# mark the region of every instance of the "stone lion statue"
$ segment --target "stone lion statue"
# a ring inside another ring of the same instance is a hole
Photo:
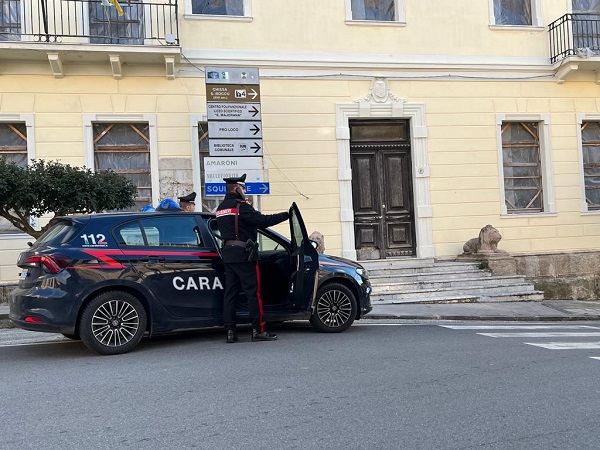
[[[499,231],[493,226],[488,224],[480,230],[478,238],[473,238],[467,241],[463,246],[463,252],[466,254],[484,254],[495,253],[506,254],[506,251],[498,249],[497,246],[502,237]]]
[[[309,240],[316,242],[317,242],[318,245],[317,245],[316,249],[319,254],[323,254],[325,250],[324,237],[320,232],[316,231],[315,231],[309,236]]]

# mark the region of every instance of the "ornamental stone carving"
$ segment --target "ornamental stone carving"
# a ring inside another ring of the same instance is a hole
[[[463,246],[463,254],[507,254],[507,252],[497,248],[498,244],[502,237],[499,231],[493,226],[488,224],[480,230],[479,236],[477,238],[473,238],[467,241]]]
[[[357,103],[361,103],[365,102],[370,103],[375,103],[398,102],[404,103],[406,101],[395,96],[390,92],[387,78],[381,77],[375,77],[372,81],[370,92],[367,96],[356,101]]]

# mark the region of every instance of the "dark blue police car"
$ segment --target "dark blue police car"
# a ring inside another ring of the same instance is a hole
[[[220,238],[213,213],[166,212],[108,213],[62,217],[25,252],[21,253],[17,265],[23,269],[18,288],[12,292],[10,300],[10,318],[13,324],[27,330],[60,333],[70,338],[80,339],[92,350],[102,354],[119,354],[132,350],[144,336],[222,325],[222,305],[225,277],[220,252]],[[272,230],[259,230],[259,251],[260,291],[266,321],[309,320],[316,329],[325,332],[342,332],[371,310],[370,296],[371,288],[367,271],[358,263],[341,258],[318,254],[311,242],[297,206],[293,204],[290,210],[290,240]],[[243,293],[239,302],[238,321],[249,321]]]

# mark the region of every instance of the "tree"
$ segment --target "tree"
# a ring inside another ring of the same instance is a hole
[[[50,225],[50,223],[38,231],[31,226],[29,218],[54,213],[54,217],[74,214],[98,212],[128,208],[134,205],[137,192],[136,186],[124,177],[112,171],[93,172],[87,168],[74,167],[54,161],[32,160],[30,166],[22,167],[0,156],[0,216],[6,219],[17,228],[37,239]]]

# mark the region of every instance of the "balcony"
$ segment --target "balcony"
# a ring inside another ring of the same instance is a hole
[[[122,77],[122,66],[123,62],[152,64],[158,62],[166,65],[167,77],[172,78],[175,59],[180,53],[178,29],[178,6],[175,0],[166,0],[155,2],[135,0],[122,1],[114,0],[0,0],[0,61],[40,59],[41,49],[43,58],[47,57],[55,76],[63,76],[63,65],[72,62],[91,62],[104,60],[110,63],[116,78]]]
[[[600,14],[573,13],[564,15],[548,25],[551,63],[557,65],[557,77],[560,83],[573,71],[600,71]],[[600,84],[600,74],[597,80]]]

